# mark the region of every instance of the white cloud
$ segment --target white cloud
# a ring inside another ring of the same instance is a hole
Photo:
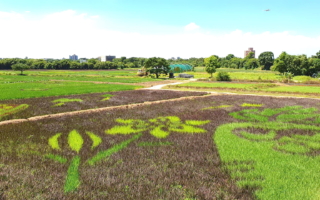
[[[283,51],[293,55],[302,54],[313,55],[319,51],[320,37],[308,37],[300,35],[294,35],[286,31],[277,33],[265,32],[258,34],[236,30],[224,35],[201,31],[197,25],[193,23],[188,25],[183,30],[169,34],[149,34],[126,31],[128,32],[111,30],[107,28],[101,28],[99,23],[101,19],[99,16],[93,16],[83,13],[78,13],[72,10],[66,10],[66,11],[54,13],[44,16],[36,20],[32,20],[28,19],[27,14],[0,12],[0,22],[1,26],[0,37],[0,57],[23,57],[27,56],[30,58],[58,58],[67,57],[72,54],[76,54],[80,57],[97,57],[105,54],[110,55],[123,56],[150,57],[155,56],[167,58],[180,56],[184,58],[193,57],[207,57],[211,55],[218,55],[223,57],[230,53],[243,58],[244,51],[249,47],[253,47],[256,51],[257,56],[264,51],[273,51],[276,57]],[[182,31],[187,29],[196,31]]]
[[[197,25],[193,22],[191,22],[191,23],[187,25],[183,28],[185,28],[185,30],[190,31],[196,30],[200,28],[201,27]]]

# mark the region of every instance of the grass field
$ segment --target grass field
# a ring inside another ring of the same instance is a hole
[[[1,90],[0,100],[19,99],[40,97],[55,96],[65,95],[80,94],[90,93],[107,92],[130,90],[141,88],[140,86],[125,85],[113,84],[99,84],[83,82],[77,82],[55,81],[38,81],[40,82],[34,81],[36,82],[27,82],[29,83],[24,82],[4,83],[0,84],[0,92]]]
[[[138,83],[154,81],[158,81],[159,79],[148,78],[133,76],[127,76],[129,77],[121,76],[117,77],[101,76],[95,76],[85,75],[81,76],[73,75],[62,75],[38,76],[34,75],[26,76],[20,76],[15,74],[13,75],[0,75],[0,83],[4,83],[25,82],[46,81],[58,80],[61,81],[81,81],[102,82],[108,82],[129,83]]]
[[[218,96],[206,96],[195,99],[168,102],[129,108],[79,114],[67,117],[62,115],[58,118],[49,118],[12,124],[2,124],[0,138],[0,197],[8,199],[160,199],[232,199],[319,199],[318,171],[320,139],[320,101],[308,99],[301,99],[230,95],[220,95]]]
[[[185,200],[208,199],[260,199],[265,200],[320,199],[319,177],[320,143],[320,100],[301,98],[285,98],[239,95],[206,95],[206,92],[135,90],[141,86],[127,84],[153,81],[157,79],[135,77],[136,70],[88,71],[73,71],[27,71],[25,76],[19,76],[11,71],[0,71],[0,171],[0,199],[161,199],[181,199]],[[295,85],[267,82],[276,80],[279,76],[272,72],[231,70],[230,74],[232,78],[248,82],[192,82],[171,87],[183,89],[223,91],[241,93],[302,95],[320,97],[319,87],[315,85]],[[197,78],[209,77],[207,73],[201,72],[200,67],[197,72],[193,72]],[[103,110],[90,110],[79,113],[66,113],[66,112],[100,108],[111,107]],[[189,99],[162,102],[158,101],[189,96]],[[13,119],[24,119],[42,115],[52,115],[19,121],[9,121]],[[258,80],[259,77],[267,83],[251,83],[250,81]],[[305,77],[296,77],[301,81],[311,81]],[[130,106],[130,104],[149,102],[138,106]],[[119,84],[107,84],[107,82],[119,82]]]
[[[207,91],[230,92],[244,94],[244,93],[255,94],[262,94],[287,95],[305,97],[320,98],[320,86],[314,85],[281,84],[271,83],[245,83],[223,82],[191,82],[183,84],[175,85],[171,85],[166,88],[182,89],[199,90]]]

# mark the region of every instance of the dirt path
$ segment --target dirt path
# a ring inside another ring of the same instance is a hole
[[[22,119],[9,120],[1,122],[0,121],[0,126],[5,124],[9,124],[20,123],[30,121],[37,121],[42,119],[51,118],[57,118],[63,116],[70,116],[79,115],[87,113],[94,113],[98,112],[111,110],[116,109],[126,109],[141,106],[153,104],[157,104],[165,102],[180,101],[184,100],[191,99],[205,98],[209,96],[226,95],[241,95],[256,96],[260,96],[280,98],[306,98],[306,97],[284,96],[265,95],[251,94],[242,94],[226,92],[206,91],[202,92],[206,92],[210,95],[200,96],[193,96],[183,97],[172,99],[155,101],[125,105],[116,106],[99,108],[95,109],[90,109],[86,110],[76,111],[62,113],[47,115],[31,117],[32,118]],[[157,85],[151,85],[151,87],[147,88],[143,88],[141,89],[158,90],[171,90],[175,91],[175,89],[161,89],[164,87],[168,85],[174,85],[186,83],[193,81],[196,81],[196,79],[190,79],[188,80],[179,81],[179,82],[173,80],[169,82],[169,83],[165,81],[154,82],[152,83]],[[312,98],[308,98],[311,99],[319,100],[320,99]],[[188,90],[191,91],[200,91],[198,90]],[[158,84],[160,83],[166,83],[164,84]],[[104,83],[106,82],[102,82],[100,83]],[[153,82],[149,82],[147,83],[151,83]],[[177,90],[180,91],[182,90]]]
[[[31,117],[26,119],[21,119],[9,120],[1,122],[0,121],[0,126],[6,124],[10,124],[26,122],[31,121],[37,121],[42,119],[46,119],[57,118],[64,116],[71,116],[98,112],[111,110],[118,109],[125,109],[142,106],[147,105],[164,103],[165,102],[179,101],[186,100],[204,98],[211,96],[220,95],[218,94],[208,94],[210,95],[198,96],[193,96],[183,97],[172,99],[163,100],[155,101],[140,103],[132,104],[128,105],[124,105],[108,107],[93,109],[84,110],[61,113],[47,115]]]
[[[178,82],[169,83],[157,85],[153,86],[149,88],[144,88],[142,89],[147,89],[156,90],[163,89],[161,88],[169,85],[174,85],[186,83],[194,81],[197,81],[197,79],[188,79],[190,80],[186,80]]]

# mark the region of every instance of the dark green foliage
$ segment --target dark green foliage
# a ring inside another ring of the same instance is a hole
[[[230,75],[226,72],[218,72],[216,76],[216,80],[219,81],[231,81]]]
[[[270,69],[274,62],[274,54],[272,52],[266,51],[268,52],[263,52],[259,55],[258,59],[260,64],[261,65],[263,70],[270,70]]]
[[[305,75],[312,76],[316,71],[320,69],[320,66],[317,58],[310,58],[308,59],[306,55],[297,55],[299,56],[294,55],[290,55],[283,51],[275,61],[273,66],[271,69],[275,71],[279,71],[280,73],[289,72],[296,76],[297,75]]]
[[[156,79],[157,77],[158,79],[160,74],[164,74],[167,75],[169,73],[170,69],[168,62],[163,58],[155,57],[151,58],[149,58],[145,63],[145,68],[148,70],[146,71],[156,75]]]
[[[21,63],[17,63],[17,64],[12,65],[12,69],[16,71],[21,71],[21,75],[24,73],[22,72],[31,68],[26,64]]]
[[[255,69],[259,67],[259,63],[257,59],[253,58],[247,59],[247,58],[243,60],[243,67],[246,69]]]
[[[218,60],[217,56],[213,56],[215,55],[211,56],[207,58],[206,57],[204,61],[205,67],[205,71],[211,75],[211,79],[212,78],[212,74],[216,72],[216,68],[218,68]]]

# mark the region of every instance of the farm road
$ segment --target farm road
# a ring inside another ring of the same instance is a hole
[[[226,92],[205,91],[203,91],[208,93],[210,95],[200,96],[193,96],[183,97],[172,99],[163,100],[146,102],[127,105],[123,105],[117,106],[107,107],[92,109],[78,111],[74,111],[54,114],[31,117],[26,119],[17,119],[0,122],[0,126],[6,124],[20,123],[28,121],[37,121],[46,118],[56,118],[64,116],[68,116],[79,115],[88,113],[92,113],[110,110],[117,109],[126,109],[134,107],[148,105],[153,104],[157,104],[165,102],[178,101],[184,100],[187,99],[192,99],[205,98],[209,96],[222,95],[238,95],[259,96],[270,96],[278,98],[304,98],[306,97],[284,96],[265,95],[251,94],[241,94]],[[184,80],[179,82],[173,81],[169,83],[157,85],[147,88],[143,88],[141,89],[158,90],[175,90],[173,89],[161,89],[164,87],[168,85],[174,85],[181,84],[193,81],[196,81],[196,79],[190,79],[188,80]],[[195,89],[190,91],[200,91]],[[162,84],[165,81],[161,81]],[[311,99],[313,98],[308,98]],[[320,99],[315,99],[318,100]]]
[[[211,94],[224,95],[239,95],[258,96],[272,97],[283,98],[305,98],[319,100],[319,98],[293,96],[280,96],[269,94],[271,95],[265,94],[257,94],[251,93],[247,94],[239,93],[225,92],[221,92],[205,90],[201,90],[202,92],[206,92]],[[188,79],[190,80],[186,80],[179,82],[170,83],[158,85],[153,86],[149,88],[142,88],[142,89],[161,90],[182,91],[181,90],[177,89],[162,89],[163,87],[171,85],[175,85],[182,84],[194,81],[197,81],[197,79]],[[200,90],[196,89],[189,89],[186,91],[193,91],[197,92]],[[276,84],[281,85],[286,85],[288,84],[278,83]],[[304,84],[299,84],[302,85]]]
[[[158,85],[153,86],[149,88],[142,88],[145,89],[149,89],[154,90],[163,89],[161,88],[169,85],[174,85],[186,83],[193,81],[197,81],[197,79],[188,79],[190,80],[186,80],[179,82],[170,83]]]
[[[179,101],[190,99],[191,101],[191,99],[208,98],[206,97],[211,96],[220,95],[218,94],[208,94],[210,95],[198,96],[191,96],[183,97],[172,99],[161,100],[157,101],[153,101],[141,103],[132,104],[128,105],[124,105],[108,107],[98,108],[94,109],[90,109],[78,111],[74,111],[61,113],[45,115],[32,117],[25,119],[17,119],[0,122],[0,127],[1,125],[19,123],[30,121],[36,121],[44,119],[53,118],[58,118],[64,116],[71,116],[98,112],[111,110],[116,109],[126,109],[136,107],[153,104],[158,104],[166,102]]]

